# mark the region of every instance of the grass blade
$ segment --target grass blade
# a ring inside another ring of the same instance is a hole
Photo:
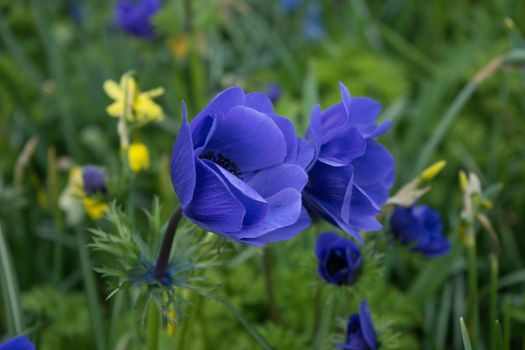
[[[257,331],[251,324],[251,323],[244,318],[227,300],[223,299],[217,299],[226,309],[230,314],[232,316],[239,321],[239,322],[244,328],[257,342],[263,349],[268,350],[272,349],[270,345],[266,341]]]
[[[13,269],[11,257],[7,243],[3,233],[1,225],[0,226],[0,285],[4,304],[6,308],[8,329],[9,335],[14,336],[22,333],[23,329],[23,321],[19,298],[18,283]]]
[[[471,345],[470,340],[466,326],[463,318],[460,318],[461,330],[463,341],[464,349],[467,350],[472,350],[472,346]]]

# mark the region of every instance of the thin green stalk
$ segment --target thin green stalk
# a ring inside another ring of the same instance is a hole
[[[53,219],[55,230],[53,253],[53,278],[55,283],[58,284],[62,277],[63,246],[63,234],[64,228],[62,214],[58,204],[59,188],[56,159],[56,151],[52,147],[48,149],[48,169],[47,173],[48,177],[48,192],[53,214]]]
[[[3,302],[6,308],[8,332],[8,335],[14,336],[22,333],[24,325],[19,298],[18,283],[12,264],[12,260],[7,242],[4,236],[1,225],[0,226],[0,285],[3,298]]]
[[[264,275],[264,279],[266,294],[267,302],[271,320],[274,324],[278,324],[280,320],[279,312],[276,304],[274,288],[273,281],[273,265],[271,247],[264,247],[262,255],[262,259]]]
[[[497,308],[498,270],[498,261],[496,255],[490,255],[490,266],[491,270],[490,279],[490,316],[489,316],[491,327],[491,335],[490,339],[491,345],[491,349],[496,350],[501,349],[501,347],[497,341],[498,325],[495,321],[497,320]]]
[[[157,350],[158,348],[159,329],[160,321],[160,314],[157,305],[153,299],[151,299],[148,306],[147,321],[147,343],[146,350]]]
[[[477,265],[476,242],[473,230],[469,229],[467,235],[466,241],[467,255],[467,264],[468,286],[469,303],[468,304],[468,324],[472,337],[472,343],[475,349],[477,346],[480,334],[479,329],[479,310],[477,278]]]
[[[503,335],[503,339],[504,343],[503,350],[510,350],[511,330],[511,319],[509,310],[510,304],[510,302],[508,298],[507,298],[504,303],[503,312],[503,328],[504,326]]]
[[[125,294],[121,292],[116,293],[113,299],[113,304],[111,310],[111,316],[108,334],[108,348],[111,349],[115,348],[115,343],[116,341],[118,321],[119,321],[122,309],[124,305],[125,298]]]
[[[321,307],[321,317],[317,333],[315,336],[312,349],[318,350],[323,349],[324,342],[330,329],[331,323],[334,317],[333,316],[335,309],[335,301],[333,296],[327,296],[325,307]]]
[[[97,292],[95,280],[87,247],[83,236],[84,232],[81,228],[77,228],[76,234],[83,280],[88,300],[89,307],[92,326],[95,337],[96,349],[99,350],[103,350],[105,347],[103,328],[103,324]]]
[[[470,338],[466,327],[463,318],[460,318],[460,322],[461,330],[463,341],[464,349],[467,350],[472,350],[473,347],[472,347]]]
[[[504,349],[503,332],[499,320],[497,320],[494,322],[496,329],[496,342],[497,348],[495,349]]]

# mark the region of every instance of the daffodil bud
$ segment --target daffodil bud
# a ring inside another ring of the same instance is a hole
[[[145,170],[149,168],[149,153],[148,149],[144,143],[138,142],[134,142],[129,146],[128,151],[128,161],[130,168],[133,172],[139,172]]]
[[[439,174],[446,164],[446,161],[442,160],[439,161],[424,169],[420,176],[422,180],[427,181],[429,181]]]

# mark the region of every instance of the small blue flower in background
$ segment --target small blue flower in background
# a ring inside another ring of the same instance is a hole
[[[378,125],[375,122],[380,113],[381,107],[379,103],[366,97],[358,97],[352,98],[344,85],[339,83],[343,101],[321,112],[319,105],[313,108],[310,126],[307,132],[307,139],[315,148],[314,160],[307,166],[309,181],[303,193],[304,204],[309,211],[334,224],[355,237],[359,242],[363,242],[358,231],[371,231],[381,229],[381,225],[375,216],[380,213],[381,207],[388,199],[388,192],[394,181],[394,160],[388,149],[372,139],[386,133],[392,122],[386,121]]]
[[[87,195],[92,195],[98,193],[104,193],[107,191],[106,186],[106,176],[102,169],[92,165],[88,165],[82,168],[82,172],[83,188]]]
[[[360,249],[355,243],[350,240],[343,238],[337,234],[332,232],[327,232],[319,235],[317,239],[316,248],[316,254],[318,261],[318,270],[319,274],[326,282],[338,285],[348,285],[353,283],[356,279],[360,271],[363,261]]]
[[[307,212],[302,207],[301,192],[308,181],[304,166],[309,160],[305,147],[301,147],[292,123],[287,119],[275,114],[270,98],[261,93],[246,93],[239,87],[232,87],[219,94],[188,124],[186,118],[186,110],[183,105],[183,121],[174,146],[171,159],[171,172],[172,182],[185,216],[204,229],[243,243],[258,246],[291,238],[306,228],[310,222]]]
[[[1,343],[0,344],[0,350],[35,350],[35,346],[34,345],[29,339],[27,336],[18,336]]]
[[[281,86],[275,83],[270,83],[267,87],[265,91],[266,96],[270,99],[272,103],[276,103],[280,100],[282,93],[282,91]]]
[[[358,313],[351,315],[347,323],[346,336],[346,340],[344,344],[337,344],[337,347],[341,349],[354,350],[375,350],[378,348],[377,343],[377,338],[371,317],[370,311],[366,301],[361,301]]]
[[[156,35],[151,20],[152,16],[158,12],[161,7],[160,0],[119,0],[115,8],[117,22],[120,28],[131,35],[146,39],[151,39]]]
[[[393,236],[404,244],[413,245],[413,251],[422,253],[429,256],[436,256],[443,255],[449,252],[450,248],[450,242],[443,234],[443,226],[439,212],[430,209],[427,205],[418,205],[407,208],[397,207],[392,215],[390,225]]]
[[[322,9],[321,4],[317,3],[308,4],[307,13],[303,27],[303,34],[308,40],[312,42],[317,42],[324,38],[325,33],[325,29],[322,17]]]
[[[288,12],[291,12],[295,10],[302,4],[303,0],[280,0],[280,4],[283,9]]]

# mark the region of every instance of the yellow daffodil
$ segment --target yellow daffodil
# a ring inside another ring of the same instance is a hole
[[[149,153],[148,149],[146,145],[140,142],[133,142],[128,149],[128,161],[130,168],[133,172],[139,172],[142,170],[147,170],[149,167]]]
[[[122,76],[120,83],[110,80],[105,81],[103,87],[107,95],[115,101],[107,107],[107,112],[110,116],[120,118],[125,117],[128,121],[133,122],[146,123],[152,121],[160,121],[164,119],[164,114],[162,108],[152,100],[164,93],[164,89],[160,87],[149,91],[141,92],[137,83],[131,74],[127,73]]]

